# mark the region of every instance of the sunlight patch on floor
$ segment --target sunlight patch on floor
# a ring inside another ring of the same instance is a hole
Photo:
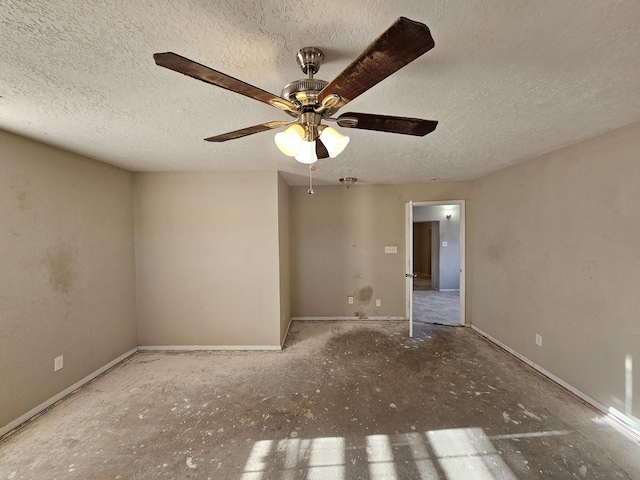
[[[389,436],[383,434],[369,435],[360,441],[350,442],[348,449],[366,451],[366,466],[356,466],[356,460],[346,461],[347,439],[343,437],[323,437],[308,439],[289,438],[277,441],[265,440],[255,442],[245,465],[242,480],[263,480],[266,474],[287,480],[299,479],[303,474],[308,480],[347,479],[349,469],[367,473],[370,480],[399,480],[397,459],[393,450],[408,450],[421,480],[518,480],[481,428],[459,428],[428,431],[423,434],[414,432]],[[523,437],[566,434],[565,432],[531,432],[517,435]]]
[[[511,472],[482,429],[478,428],[468,428],[466,429],[452,429],[432,431],[427,432],[427,436],[433,448],[439,463],[448,479],[492,480],[496,479],[505,480],[517,480]]]

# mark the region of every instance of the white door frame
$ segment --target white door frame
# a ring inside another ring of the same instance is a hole
[[[405,282],[407,295],[406,296],[406,316],[409,322],[409,337],[413,337],[413,300],[412,296],[413,286],[413,207],[414,203],[411,201],[407,201],[405,207]]]
[[[407,270],[406,273],[413,273],[413,207],[426,206],[459,205],[460,209],[460,313],[460,325],[466,325],[466,223],[465,200],[451,200],[449,201],[436,201],[414,202],[410,201],[406,203],[405,214],[405,225],[406,245],[405,254],[406,258],[405,265]],[[407,278],[406,285],[406,305],[407,307],[406,316],[410,323],[409,330],[411,338],[413,334],[412,296],[413,284],[413,278]]]

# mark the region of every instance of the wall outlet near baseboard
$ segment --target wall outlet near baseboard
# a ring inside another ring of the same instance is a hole
[[[540,334],[536,334],[535,341],[537,346],[542,346],[542,336]]]
[[[54,360],[54,371],[57,371],[63,368],[64,364],[63,356],[62,355],[57,357]]]
[[[376,307],[380,307],[381,305],[381,301],[380,299],[376,299]]]
[[[348,304],[353,304],[354,302],[354,297],[352,296],[348,296]]]

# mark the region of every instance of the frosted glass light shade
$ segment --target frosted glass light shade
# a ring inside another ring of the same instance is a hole
[[[294,124],[285,130],[276,134],[275,137],[275,142],[280,151],[286,155],[292,157],[296,156],[304,138],[304,128],[299,124]]]
[[[341,134],[334,129],[330,127],[325,127],[320,136],[320,139],[325,146],[331,158],[335,158],[343,151],[349,142],[350,138]]]
[[[315,163],[318,159],[316,153],[316,145],[315,141],[312,142],[302,141],[298,152],[294,158],[299,162],[305,164],[311,164]]]

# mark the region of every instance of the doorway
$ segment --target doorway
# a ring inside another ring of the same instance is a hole
[[[420,291],[439,290],[439,222],[435,221],[428,221],[422,222],[413,220],[413,270],[416,275],[414,278],[413,291]]]
[[[451,201],[447,202],[407,202],[406,217],[407,316],[410,321],[410,335],[413,335],[413,323],[432,323],[455,326],[465,325],[464,271],[465,219],[464,201]]]

